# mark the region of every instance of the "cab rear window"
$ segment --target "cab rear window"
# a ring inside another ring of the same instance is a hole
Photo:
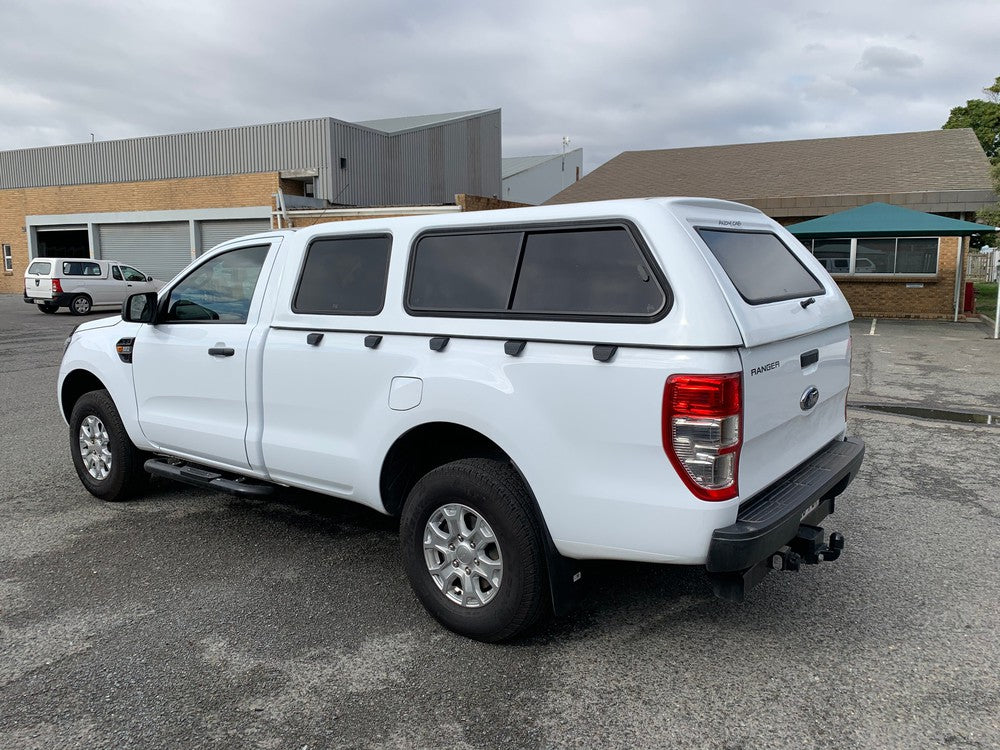
[[[67,261],[62,263],[62,274],[65,276],[102,276],[101,267],[97,263],[76,261]]]
[[[703,229],[697,231],[745,301],[754,305],[824,294],[824,288],[785,244],[772,233]]]

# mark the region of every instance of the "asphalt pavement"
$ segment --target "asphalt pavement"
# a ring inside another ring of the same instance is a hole
[[[425,615],[403,576],[394,521],[351,504],[295,491],[254,501],[160,482],[144,500],[106,504],[85,493],[74,472],[54,392],[63,340],[80,319],[66,313],[44,316],[10,295],[0,298],[0,748],[667,748],[992,748],[1000,746],[1000,523],[1000,429],[849,410],[849,431],[867,440],[867,461],[825,526],[845,533],[848,547],[838,562],[770,576],[740,606],[715,600],[700,570],[633,564],[587,564],[586,596],[577,610],[511,645],[484,645],[450,634]],[[902,323],[855,322],[853,399],[971,409],[998,404],[1000,347],[976,324]]]

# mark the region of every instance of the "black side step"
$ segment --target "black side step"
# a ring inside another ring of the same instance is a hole
[[[234,476],[228,477],[221,473],[191,465],[168,463],[165,459],[148,459],[144,464],[144,468],[148,473],[199,487],[225,491],[241,495],[256,496],[271,495],[274,491],[274,485],[258,483],[252,480]]]

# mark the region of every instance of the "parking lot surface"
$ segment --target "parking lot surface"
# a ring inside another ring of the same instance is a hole
[[[289,490],[267,500],[249,500],[163,483],[141,501],[105,504],[85,493],[74,473],[53,392],[63,340],[80,320],[64,312],[46,317],[13,297],[0,295],[0,457],[0,747],[501,748],[762,748],[907,747],[989,748],[1000,746],[1000,568],[998,463],[1000,428],[920,420],[850,409],[850,432],[867,440],[867,462],[825,526],[845,533],[848,547],[839,561],[768,577],[741,606],[715,600],[701,570],[630,564],[590,564],[585,569],[587,593],[577,611],[510,645],[490,646],[457,637],[435,625],[414,599],[402,572],[394,521],[350,504]],[[972,409],[1000,403],[1000,348],[975,324],[907,323],[856,321],[852,399]]]

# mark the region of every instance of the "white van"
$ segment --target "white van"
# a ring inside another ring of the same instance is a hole
[[[126,298],[132,294],[158,291],[164,285],[163,281],[156,280],[131,266],[111,260],[97,260],[86,258],[39,258],[32,261],[25,273],[24,299],[26,303],[37,305],[42,312],[51,314],[61,307],[68,307],[73,314],[85,315],[95,308],[119,308]]]

